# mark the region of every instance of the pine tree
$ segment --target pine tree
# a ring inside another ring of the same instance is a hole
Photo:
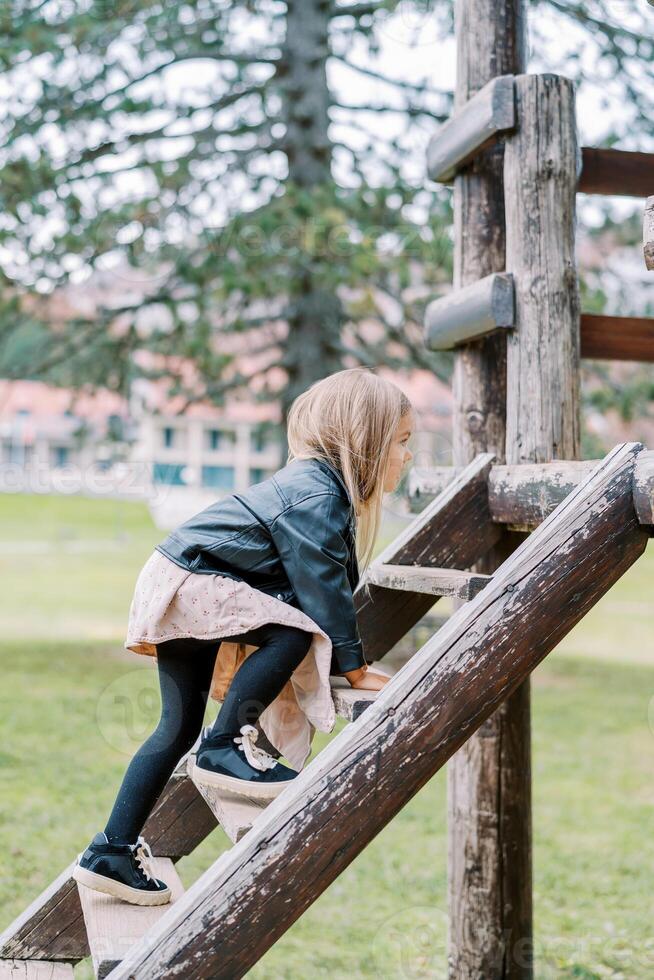
[[[187,403],[205,396],[220,404],[227,391],[249,385],[252,397],[281,400],[283,414],[296,394],[325,373],[356,364],[426,367],[447,379],[452,359],[423,350],[421,323],[424,304],[451,283],[450,192],[425,182],[423,158],[428,137],[451,113],[452,92],[436,90],[428,78],[415,82],[382,73],[377,58],[384,34],[415,23],[417,39],[427,23],[436,46],[453,32],[451,0],[344,0],[205,0],[164,4],[150,0],[68,2],[8,2],[1,7],[3,95],[0,248],[0,375],[107,386],[124,393],[138,374],[176,376],[171,393],[183,392]],[[610,1],[530,0],[531,70],[560,71],[576,79],[579,88],[619,86],[628,109],[605,134],[601,143],[628,145],[650,131],[653,46],[646,7],[627,16]],[[52,321],[52,295],[60,286],[81,284],[88,270],[107,269],[118,252],[128,265],[115,274],[113,303]],[[162,367],[146,367],[137,355],[142,349],[166,356]],[[190,359],[201,381],[189,385],[176,365]],[[564,38],[553,62],[552,31]],[[374,100],[361,91],[363,82],[376,84]],[[234,357],[238,346],[249,353],[247,363]]]

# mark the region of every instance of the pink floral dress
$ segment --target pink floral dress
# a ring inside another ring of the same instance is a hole
[[[303,768],[311,752],[311,743],[316,730],[332,732],[336,717],[330,682],[332,643],[326,633],[302,611],[239,580],[222,575],[193,573],[181,567],[155,549],[139,573],[130,607],[125,650],[156,657],[158,644],[170,639],[184,637],[216,639],[218,651],[210,692],[213,700],[222,701],[236,671],[245,657],[258,647],[242,643],[221,643],[219,638],[236,635],[270,622],[301,628],[312,633],[312,641],[307,654],[277,697],[261,714],[259,722],[270,743],[298,770]]]

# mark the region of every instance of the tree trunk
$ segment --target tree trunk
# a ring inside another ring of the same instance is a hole
[[[331,184],[331,143],[328,136],[330,95],[327,82],[326,63],[329,52],[331,4],[322,0],[287,0],[286,37],[278,72],[278,80],[283,103],[282,115],[287,129],[281,145],[288,162],[288,178],[291,194],[298,190],[310,194]],[[298,243],[292,238],[293,246],[298,245],[296,263],[290,262],[289,287],[288,331],[282,362],[288,374],[288,383],[282,394],[281,404],[284,426],[290,402],[313,382],[341,368],[340,341],[344,318],[341,305],[335,293],[322,285],[321,265],[329,262],[329,255],[311,252],[311,243],[319,229],[310,226],[314,221],[313,210],[309,207],[305,223],[306,241]],[[299,221],[302,205],[296,204],[295,222]]]

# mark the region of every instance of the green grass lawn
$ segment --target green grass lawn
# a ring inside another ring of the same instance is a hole
[[[164,533],[153,526],[144,505],[73,497],[0,496],[2,607],[0,746],[0,848],[4,856],[0,887],[0,929],[4,928],[68,863],[105,821],[129,758],[156,724],[160,704],[155,662],[121,649],[132,590],[139,569]],[[650,546],[644,556],[532,674],[534,884],[537,978],[641,980],[654,976],[652,878],[654,871],[654,615],[651,599],[654,576],[654,549]],[[446,824],[445,770],[435,776],[248,974],[257,980],[315,977],[445,978],[446,910]],[[219,828],[193,854],[176,865],[188,887],[230,843]],[[74,969],[77,980],[92,976],[87,962]],[[313,751],[318,752],[331,737],[317,733]],[[211,701],[207,721],[218,707]]]

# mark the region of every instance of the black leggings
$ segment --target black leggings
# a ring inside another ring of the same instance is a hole
[[[313,634],[297,628],[270,623],[236,636],[212,640],[185,638],[170,640],[157,645],[157,662],[162,704],[161,717],[156,729],[136,752],[127,769],[104,832],[111,842],[134,843],[178,762],[192,747],[201,731],[219,642],[242,642],[259,647],[248,655],[235,673],[212,729],[212,735],[224,735],[225,739],[238,734],[242,725],[255,723],[265,708],[273,701],[307,653]]]

